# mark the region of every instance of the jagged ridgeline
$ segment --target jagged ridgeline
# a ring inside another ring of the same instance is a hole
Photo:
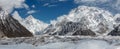
[[[115,25],[120,23],[115,23],[118,22],[120,17],[119,17],[120,15],[115,18],[114,17],[109,11],[106,11],[102,9],[94,7],[83,6],[79,6],[79,7],[72,10],[68,15],[64,15],[57,18],[57,20],[53,21],[53,22],[50,26],[46,28],[44,32],[45,34],[54,35],[71,35],[69,36],[73,35],[77,35],[90,36],[97,36],[95,35],[99,36],[102,35],[100,36],[104,35],[106,36],[109,35],[116,36],[120,35],[119,27],[114,28]]]
[[[3,37],[29,37],[33,36],[31,32],[30,32],[23,26],[15,19],[5,11],[0,8],[0,35],[1,39]]]

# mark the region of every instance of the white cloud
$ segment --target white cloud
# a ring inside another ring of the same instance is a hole
[[[30,7],[24,3],[26,1],[24,0],[0,0],[0,7],[4,8],[3,9],[8,11],[8,13],[13,12],[11,11],[15,8],[26,8],[26,9]]]
[[[47,3],[46,3],[42,6],[49,7],[54,7],[58,5]]]
[[[97,0],[73,0],[76,2],[74,3],[85,2],[92,2]]]
[[[102,2],[102,3],[110,1],[111,0],[74,0],[75,3],[87,2]]]
[[[68,1],[66,0],[58,0],[61,1]]]
[[[80,6],[82,2],[82,5],[91,6],[93,6],[105,9],[110,10],[113,12],[113,11],[116,12],[120,12],[120,0],[75,0],[73,1],[77,4],[80,4]]]
[[[54,7],[58,5],[56,5],[50,5],[47,7]]]
[[[51,3],[46,3],[42,6],[47,6]]]
[[[66,1],[70,1],[68,0],[38,0],[41,1],[51,3],[61,2]]]
[[[28,14],[32,14],[36,12],[35,10],[31,10],[26,13]]]
[[[35,8],[35,5],[32,5],[32,8]]]
[[[22,8],[30,9],[28,8],[30,7],[26,4],[21,4],[23,5]]]

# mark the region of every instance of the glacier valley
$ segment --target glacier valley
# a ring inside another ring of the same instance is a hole
[[[6,11],[0,10],[0,45],[0,49],[120,49],[120,14],[113,15],[108,11],[106,11],[102,9],[96,7],[80,6],[76,8],[70,11],[70,12],[68,15],[64,15],[59,17],[55,20],[52,20],[50,24],[45,23],[36,19],[31,15],[26,18],[21,18],[18,14],[16,11],[12,16],[5,12]]]

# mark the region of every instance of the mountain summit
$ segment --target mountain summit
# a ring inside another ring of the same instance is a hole
[[[15,12],[13,15],[13,17],[19,21],[22,25],[35,35],[39,35],[43,33],[42,32],[48,25],[48,24],[41,21],[35,18],[31,15],[30,14],[27,18],[23,19],[25,18],[21,18],[21,16],[19,16],[18,12]]]
[[[37,35],[43,34],[42,33],[42,32],[48,25],[48,24],[41,21],[37,19],[36,19],[31,15],[29,15],[23,22],[25,27],[34,34]]]
[[[51,34],[55,34],[62,35],[60,34],[64,35],[62,34],[67,35],[80,34],[80,35],[82,34],[87,35],[89,34],[96,35],[94,34],[99,35],[106,35],[115,28],[113,28],[114,24],[116,24],[116,23],[113,18],[113,16],[110,12],[103,10],[99,8],[93,7],[83,6],[79,6],[79,7],[74,9],[67,15],[65,15],[58,17],[56,21],[52,21],[52,24],[43,32],[46,33]]]

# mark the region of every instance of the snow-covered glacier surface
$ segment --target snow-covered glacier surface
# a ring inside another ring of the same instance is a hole
[[[87,36],[89,37],[85,36],[87,37],[83,36],[84,37],[80,36],[43,36],[39,37],[29,37],[15,38],[8,38],[0,39],[0,49],[120,49],[120,38],[118,37],[109,37],[111,36],[107,37],[109,36],[103,37],[93,37]]]
[[[23,43],[18,45],[0,45],[0,49],[120,49],[120,45],[118,43],[117,45],[114,43],[112,43],[112,44],[106,41],[100,40],[78,40],[80,41],[72,42],[59,42],[51,43],[44,45],[35,46],[28,44]]]

